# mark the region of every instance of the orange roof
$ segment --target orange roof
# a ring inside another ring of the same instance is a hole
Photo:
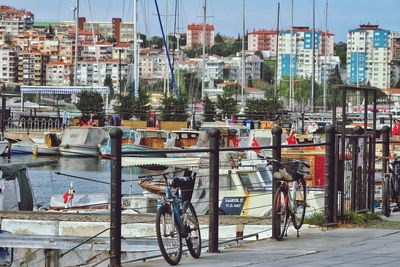
[[[389,89],[383,89],[383,90],[386,94],[395,95],[400,94],[400,88],[391,88]]]
[[[187,27],[188,30],[203,30],[203,24],[189,24]],[[211,31],[215,30],[215,29],[214,25],[206,24],[206,29],[207,31]]]
[[[114,46],[115,47],[119,47],[124,48],[125,47],[126,48],[130,46],[130,43],[126,42],[117,42],[119,43],[115,43]]]
[[[72,67],[72,63],[61,61],[53,61],[47,64],[48,65],[63,65],[67,66],[71,65]]]
[[[79,62],[94,62],[94,63],[98,61],[98,62],[111,63],[119,63],[119,59],[99,59],[97,60],[94,58],[90,59],[79,60]],[[121,60],[121,64],[122,63],[126,62],[126,60]]]
[[[251,34],[275,34],[278,32],[275,30],[271,30],[261,29],[259,30],[253,30],[255,31],[248,33]]]
[[[249,87],[247,87],[243,90],[247,93],[264,93],[264,91],[260,89]]]

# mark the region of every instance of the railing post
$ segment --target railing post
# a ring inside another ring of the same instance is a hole
[[[383,126],[381,130],[382,134],[382,169],[383,173],[382,177],[389,173],[388,162],[389,164],[390,143],[389,145],[390,137],[389,139],[390,132],[390,128],[387,126]],[[386,207],[384,206],[386,205],[385,201],[382,201],[382,212],[384,211]],[[386,192],[385,191],[384,189],[382,194]]]
[[[111,203],[110,226],[110,267],[117,267],[121,266],[121,196],[121,156],[122,130],[119,128],[115,127],[110,130],[111,146],[111,153],[112,157],[111,162]]]
[[[352,212],[356,211],[358,195],[359,193],[357,190],[358,185],[357,176],[358,178],[357,172],[359,147],[358,144],[359,135],[362,133],[362,128],[359,126],[357,126],[353,128],[352,144],[352,166],[351,187],[351,210]]]
[[[209,168],[210,166],[209,175],[209,253],[216,253],[219,251],[218,248],[219,227],[218,222],[219,192],[219,155],[220,133],[220,129],[211,129],[209,133],[209,147],[211,150],[210,155]]]
[[[335,212],[333,211],[337,208],[334,201],[334,195],[338,193],[335,190],[335,159],[336,155],[335,150],[336,146],[335,141],[335,128],[333,125],[329,125],[325,128],[327,147],[326,145],[326,149],[325,182],[325,223],[330,224],[334,222],[334,216]]]
[[[273,171],[272,169],[273,174],[278,171],[279,171],[279,163],[281,159],[282,129],[278,126],[276,126],[272,129],[273,141],[273,145],[274,147],[272,151],[272,156],[277,162],[273,161]],[[275,192],[276,192],[278,187],[278,183],[273,179],[272,188],[272,238],[276,238],[275,234],[277,227],[279,230],[279,228],[276,222],[275,211],[275,196],[274,198]]]

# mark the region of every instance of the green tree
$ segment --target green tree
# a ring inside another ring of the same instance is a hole
[[[83,115],[98,114],[103,112],[103,99],[100,93],[93,91],[86,90],[78,94],[79,99],[76,104],[75,103],[77,109],[80,110]]]
[[[148,112],[149,112],[151,108],[150,103],[150,95],[146,93],[144,89],[140,87],[138,90],[138,93],[137,98],[134,99],[133,108],[133,114],[141,120],[146,120]]]
[[[169,97],[165,96],[161,101],[161,105],[160,109],[162,117],[164,121],[186,121],[188,117],[188,115],[186,111],[187,105],[187,99],[183,97],[182,97],[178,99],[172,96]]]
[[[235,83],[236,84],[229,84],[225,86],[224,85],[223,92],[224,90],[223,95],[226,98],[234,98],[237,102],[238,98],[238,97],[241,93],[241,86],[239,84]]]
[[[247,99],[246,104],[246,113],[249,117],[253,117],[256,119],[271,119],[271,114],[275,114],[275,113],[280,111],[284,108],[282,103],[278,101],[274,101],[273,99],[256,99],[252,98],[254,99]]]
[[[206,122],[210,122],[215,121],[216,114],[215,107],[216,106],[214,102],[212,100],[211,101],[207,95],[206,95],[203,102],[204,102],[204,121]]]
[[[149,41],[149,47],[152,48],[157,48],[159,49],[163,47],[163,40],[162,38],[157,36],[153,36]]]
[[[107,37],[105,41],[111,43],[116,43],[117,41],[117,39],[113,36],[111,37]]]
[[[230,115],[235,114],[237,113],[237,109],[238,101],[234,99],[231,97],[224,95],[218,95],[217,98],[217,107],[221,110],[223,115],[232,116]]]
[[[111,75],[106,75],[106,77],[105,77],[103,85],[108,87],[110,91],[110,98],[113,99],[114,95],[114,91],[113,84],[112,80]],[[121,82],[122,84],[122,81]]]
[[[343,42],[338,42],[340,43],[335,44],[334,49],[336,55],[339,56],[341,64],[342,67],[346,67],[347,57],[347,44]]]
[[[133,114],[135,112],[133,111],[135,103],[135,99],[132,94],[133,93],[130,93],[126,95],[119,94],[117,97],[117,103],[113,108],[114,110],[118,110],[118,113],[121,115],[122,119],[126,120],[130,118]]]
[[[274,82],[274,70],[275,69],[271,68],[271,63],[266,61],[264,61],[261,65],[261,78],[262,80],[271,84]],[[272,61],[273,64],[276,61]]]
[[[247,81],[247,87],[253,88],[253,80],[251,76],[250,75]]]
[[[395,87],[396,88],[400,88],[400,79],[399,79],[396,84]]]
[[[4,43],[8,45],[11,45],[12,43],[12,36],[8,33],[6,33],[4,37]]]

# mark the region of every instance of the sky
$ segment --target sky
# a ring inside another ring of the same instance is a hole
[[[328,29],[335,34],[335,42],[346,41],[347,30],[355,28],[360,24],[378,24],[385,29],[395,31],[400,31],[400,17],[398,16],[400,8],[400,0],[328,0]],[[277,3],[281,3],[280,29],[288,29],[291,23],[290,14],[291,0],[245,0],[245,12],[246,30],[251,31],[255,29],[276,29]],[[207,22],[215,25],[216,31],[224,35],[235,36],[242,32],[242,0],[207,0]],[[72,7],[76,5],[76,0],[1,0],[1,4],[22,8],[33,12],[36,20],[72,20],[73,16]],[[80,16],[85,16],[89,20],[111,21],[111,17],[121,17],[125,20],[132,20],[132,0],[80,0]],[[156,15],[154,0],[139,0],[138,7],[139,18],[138,19],[139,31],[149,36],[161,35],[160,29]],[[202,10],[203,0],[180,0],[178,25],[182,33],[188,23],[202,23]],[[294,26],[312,26],[312,0],[294,0]],[[167,24],[170,32],[174,28],[175,0],[158,0],[161,14],[168,14],[168,20]],[[316,28],[325,29],[325,6],[326,0],[316,0]]]

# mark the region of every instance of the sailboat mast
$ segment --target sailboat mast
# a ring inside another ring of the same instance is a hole
[[[289,74],[289,109],[292,110],[293,108],[293,52],[292,54],[293,46],[293,36],[294,16],[294,1],[292,0],[291,3],[291,25],[290,44],[290,51],[289,60],[290,58],[289,69],[290,73]]]
[[[328,42],[328,0],[326,0],[325,15],[325,49],[324,53],[325,55],[324,73],[323,96],[323,111],[326,112],[327,110],[327,105],[326,101],[327,93],[327,75],[326,70],[327,72],[328,57],[327,53],[328,49],[327,50]]]
[[[246,84],[246,71],[245,52],[245,9],[245,0],[242,0],[242,20],[243,18],[242,25],[242,68],[242,75],[241,94],[241,104],[243,108],[244,106],[244,91]]]
[[[315,0],[313,0],[313,17],[312,36],[312,68],[311,87],[311,99],[312,111],[315,112]]]
[[[134,57],[133,74],[133,86],[132,90],[133,90],[132,94],[135,98],[138,94],[138,70],[138,59],[137,32],[137,0],[133,0],[133,20],[134,26],[133,24],[134,36],[133,53]]]
[[[275,51],[276,55],[275,64],[275,75],[274,94],[274,101],[275,101],[277,96],[278,78],[278,61],[279,55],[278,51],[279,47],[279,33],[280,15],[280,2],[278,2],[277,15],[277,19],[276,38],[276,42]]]
[[[75,20],[76,18],[75,25],[75,46],[74,65],[74,86],[78,85],[77,84],[77,72],[78,54],[78,34],[79,29],[78,25],[79,19],[79,0],[76,0],[76,13]]]
[[[204,99],[205,83],[205,60],[206,34],[206,27],[207,9],[207,0],[204,0],[203,9],[203,20],[202,39],[202,83],[201,98]]]

